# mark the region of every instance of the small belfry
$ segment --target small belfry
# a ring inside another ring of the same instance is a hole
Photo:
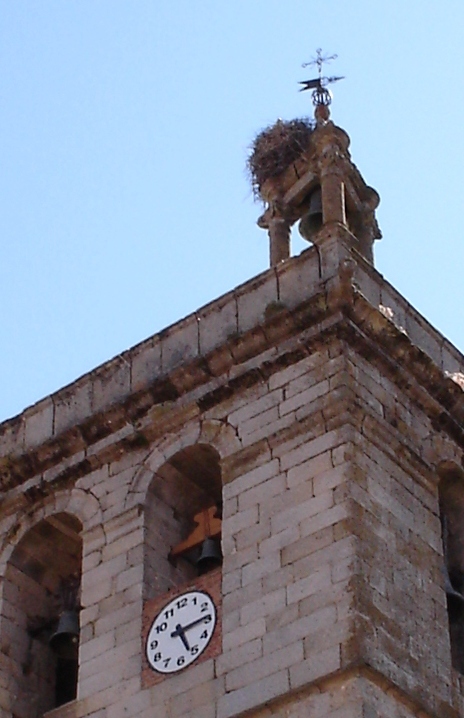
[[[343,77],[322,77],[322,64],[336,58],[324,56],[319,48],[315,60],[303,66],[316,65],[318,69],[318,78],[302,82],[302,91],[311,90],[314,109],[314,120],[303,119],[288,121],[279,120],[256,137],[248,163],[256,195],[268,206],[258,220],[258,226],[268,230],[270,246],[270,265],[274,266],[290,256],[290,234],[292,225],[297,221],[300,234],[308,241],[320,247],[335,232],[344,236],[344,241],[373,265],[373,242],[382,237],[375,215],[380,199],[376,191],[366,183],[351,159],[349,149],[350,139],[346,132],[330,120],[331,94],[327,86]]]

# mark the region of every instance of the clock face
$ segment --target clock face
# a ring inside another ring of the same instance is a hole
[[[155,618],[148,633],[146,648],[146,654],[149,665],[156,671],[162,673],[171,673],[179,671],[191,664],[204,652],[212,637],[216,623],[216,609],[212,599],[208,594],[202,591],[189,591],[175,598],[162,609]]]

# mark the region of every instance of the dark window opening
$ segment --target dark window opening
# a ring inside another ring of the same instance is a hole
[[[80,583],[82,555],[81,523],[76,517],[65,513],[57,513],[39,522],[26,533],[16,546],[6,568],[2,600],[2,635],[9,636],[8,653],[4,655],[5,667],[11,677],[10,684],[11,712],[23,718],[34,718],[76,698],[77,693],[78,671],[77,655],[79,639],[79,618],[76,592]],[[69,611],[68,595],[63,592],[63,587],[74,587],[73,611]],[[73,647],[72,655],[63,655],[63,644]],[[69,619],[68,613],[73,614],[75,620],[70,626]]]
[[[442,465],[439,473],[441,478],[439,486],[440,514],[442,533],[444,564],[443,568],[447,605],[452,665],[459,673],[464,674],[464,473],[460,467],[450,463]]]
[[[150,599],[188,582],[222,561],[220,538],[222,487],[220,460],[219,454],[212,446],[205,444],[196,444],[179,451],[157,470],[148,490],[145,507],[144,566],[144,599]],[[196,538],[189,547],[185,545],[195,533]],[[176,553],[175,549],[182,547],[187,548]]]
[[[78,665],[77,659],[71,659],[57,658],[56,667],[55,698],[55,706],[58,707],[76,699],[77,695]]]

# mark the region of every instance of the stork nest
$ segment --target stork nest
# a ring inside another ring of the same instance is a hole
[[[250,154],[247,161],[247,167],[255,197],[259,197],[261,188],[266,181],[279,175],[287,169],[301,154],[307,148],[309,139],[315,127],[315,123],[309,117],[287,121],[279,119],[275,124],[263,130],[257,135],[250,148]]]

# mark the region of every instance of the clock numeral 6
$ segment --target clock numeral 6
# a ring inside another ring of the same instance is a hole
[[[180,656],[177,660],[177,666],[182,666],[185,662],[185,658],[184,656]]]

